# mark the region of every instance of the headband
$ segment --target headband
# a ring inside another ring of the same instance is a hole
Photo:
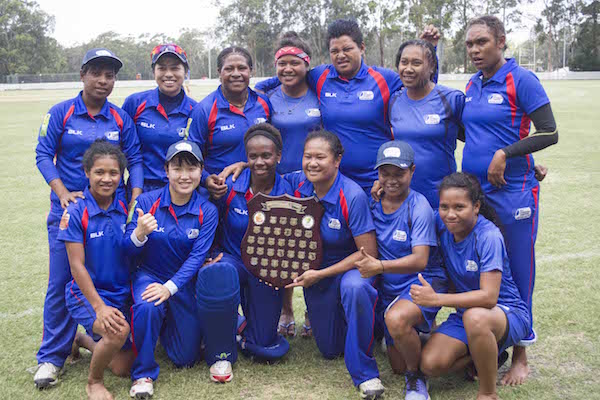
[[[275,61],[276,61],[283,56],[288,55],[293,55],[298,57],[305,61],[308,64],[310,64],[310,58],[307,53],[303,50],[299,48],[289,46],[291,47],[283,47],[276,52],[275,57]]]
[[[268,131],[260,129],[258,129],[251,132],[244,137],[244,145],[247,145],[247,142],[251,139],[256,136],[263,136],[272,141],[275,145],[278,150],[281,151],[283,146],[281,139],[281,138]]]

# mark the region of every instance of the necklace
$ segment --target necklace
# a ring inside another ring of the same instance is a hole
[[[242,111],[244,111],[243,110],[248,99],[248,93],[246,90],[245,97],[241,103],[235,103],[227,99],[227,96],[225,96],[228,101],[230,104]]]
[[[308,92],[304,95],[303,95],[301,100],[296,104],[292,107],[291,108],[286,98],[286,97],[290,97],[292,96],[287,96],[282,89],[281,94],[282,92],[282,97],[284,101],[285,105],[288,110],[287,114],[290,115],[292,114],[294,110],[300,106],[304,101],[307,96]]]

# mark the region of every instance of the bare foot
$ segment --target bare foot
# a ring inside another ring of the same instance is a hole
[[[530,369],[527,362],[526,349],[523,347],[514,346],[513,351],[512,363],[510,368],[501,380],[501,384],[504,385],[514,386],[523,384],[526,380],[530,373]]]
[[[114,400],[111,394],[104,386],[102,381],[99,382],[89,383],[86,386],[86,392],[88,396],[88,400]]]
[[[499,398],[497,394],[484,394],[478,393],[476,400],[498,400]]]

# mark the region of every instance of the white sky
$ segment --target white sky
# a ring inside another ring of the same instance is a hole
[[[211,0],[54,0],[36,0],[42,9],[55,17],[55,30],[51,35],[63,45],[68,46],[89,41],[104,32],[114,31],[120,34],[137,36],[144,33],[158,34],[163,33],[176,38],[182,28],[194,28],[202,30],[213,27],[218,17],[218,9]],[[542,0],[535,0],[534,4],[525,4],[520,7],[526,16],[521,23],[526,26],[515,31],[509,35],[509,41],[519,43],[524,41],[528,38],[529,32],[535,21],[535,15],[539,16],[543,7]]]

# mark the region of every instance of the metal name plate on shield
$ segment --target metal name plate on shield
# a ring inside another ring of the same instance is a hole
[[[241,255],[246,268],[256,277],[277,288],[281,288],[290,283],[308,269],[318,269],[322,259],[322,244],[320,234],[320,222],[325,210],[314,197],[300,199],[288,195],[270,196],[259,193],[248,202],[248,209],[249,221],[247,230],[241,244]]]

